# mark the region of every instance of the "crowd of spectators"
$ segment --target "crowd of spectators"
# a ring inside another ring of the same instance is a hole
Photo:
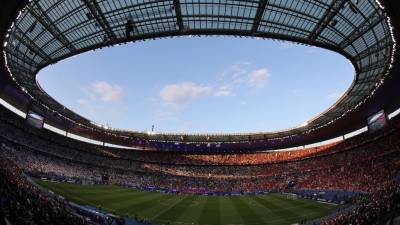
[[[0,202],[1,212],[9,219],[12,224],[73,224],[96,224],[77,214],[62,200],[46,195],[33,185],[23,176],[23,172],[15,163],[16,158],[9,154],[12,149],[4,144],[2,146],[2,153],[6,153],[7,155],[2,154],[0,158]],[[371,190],[370,195],[362,195],[363,197],[356,199],[354,203],[356,207],[328,219],[322,221],[322,225],[354,224],[355,225],[369,224],[385,215],[389,212],[400,209],[399,205],[400,199],[400,188],[399,183],[388,181],[377,184],[377,188]],[[82,167],[76,171],[86,168]],[[162,180],[160,176],[156,179]]]
[[[214,165],[251,165],[262,164],[281,161],[297,160],[307,157],[312,157],[321,154],[326,154],[334,149],[333,146],[338,145],[337,149],[344,149],[343,142],[339,142],[319,147],[298,150],[265,152],[257,152],[222,154],[208,153],[206,154],[178,152],[146,151],[112,148],[90,144],[71,139],[54,133],[45,129],[33,129],[20,121],[23,121],[15,115],[4,108],[0,107],[0,124],[1,122],[0,132],[3,133],[4,138],[29,146],[40,148],[48,149],[55,145],[62,151],[71,151],[69,155],[77,158],[88,154],[92,157],[112,157],[117,159],[133,161],[163,164]],[[351,142],[348,139],[346,143]]]
[[[12,157],[28,173],[47,177],[56,176],[99,182],[103,182],[106,176],[109,183],[129,185],[144,188],[151,186],[182,191],[198,190],[202,192],[208,191],[213,192],[230,192],[272,190],[287,190],[289,181],[295,184],[295,188],[310,189],[326,189],[363,191],[370,192],[382,182],[395,176],[399,170],[400,153],[397,149],[392,147],[392,141],[400,138],[400,132],[393,132],[374,141],[362,144],[358,143],[353,147],[340,150],[327,149],[324,154],[320,153],[312,157],[307,157],[296,160],[282,161],[252,165],[206,165],[168,164],[149,162],[137,161],[97,155],[93,155],[73,149],[69,150],[48,142],[43,143],[36,137],[27,138],[16,143],[14,139],[2,139],[2,153]],[[338,149],[335,145],[332,149]]]
[[[92,225],[96,224],[92,221],[75,213],[65,202],[59,199],[46,195],[33,185],[23,176],[22,172],[14,162],[4,157],[1,157],[0,162],[0,210],[3,214],[0,220],[0,224],[4,223],[3,219],[6,218],[11,224],[20,225],[41,225],[45,224],[50,225]]]
[[[386,183],[381,184],[380,189],[373,192],[369,195],[365,195],[356,199],[355,205],[352,209],[321,221],[321,225],[341,225],[345,224],[360,225],[367,225],[374,224],[378,221],[382,223],[382,222],[386,222],[385,219],[389,219],[391,214],[399,213],[400,207],[400,184],[397,182],[391,181]]]
[[[187,154],[183,156],[184,162],[191,162],[192,164],[207,165],[256,165],[275,162],[287,161],[301,159],[307,157],[311,157],[316,155],[334,146],[340,142],[336,142],[334,143],[325,145],[318,147],[313,147],[301,149],[291,150],[276,151],[272,151],[252,153],[243,153],[239,154],[235,153],[231,154]]]
[[[399,206],[386,201],[386,197],[398,197],[398,185],[391,182],[400,172],[400,130],[397,123],[380,133],[360,135],[354,138],[322,147],[290,151],[236,154],[191,154],[156,152],[146,152],[116,149],[92,145],[68,139],[45,130],[34,129],[17,120],[8,119],[4,114],[0,114],[0,164],[2,192],[1,206],[6,209],[8,215],[12,218],[14,213],[23,215],[13,224],[38,224],[35,220],[35,215],[41,215],[37,221],[45,219],[45,224],[85,224],[89,222],[75,215],[61,202],[43,195],[22,177],[22,172],[39,178],[56,179],[71,179],[77,182],[103,183],[130,186],[146,189],[153,187],[187,193],[280,191],[287,192],[297,189],[362,191],[371,194],[357,202],[358,207],[351,211],[325,221],[324,224],[343,224],[343,221],[350,221],[354,224],[365,224],[385,211]],[[58,223],[57,218],[63,218],[66,222],[73,217],[75,223]],[[41,206],[28,211],[24,207]],[[379,207],[375,214],[370,211]],[[54,209],[49,211],[49,207]]]

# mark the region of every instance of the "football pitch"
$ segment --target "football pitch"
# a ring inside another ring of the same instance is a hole
[[[37,180],[38,184],[64,197],[68,200],[79,204],[97,207],[109,212],[124,216],[145,218],[152,223],[159,224],[165,224],[168,222],[175,225],[184,224],[216,225],[223,224],[237,225],[242,224],[252,224],[285,225],[297,223],[304,219],[308,221],[328,215],[338,208],[336,205],[326,204],[304,199],[288,199],[286,196],[278,194],[271,194],[240,196],[213,196],[191,195],[177,195],[154,192],[144,191],[116,186],[90,185],[84,185],[64,183],[56,183]]]

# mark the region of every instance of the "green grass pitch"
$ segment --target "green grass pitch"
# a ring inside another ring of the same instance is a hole
[[[336,205],[326,204],[304,199],[288,199],[286,196],[278,194],[272,194],[241,196],[222,196],[180,195],[167,194],[156,192],[143,191],[115,186],[87,185],[83,185],[64,183],[55,183],[37,180],[37,183],[43,187],[63,196],[68,200],[83,205],[88,205],[97,207],[101,206],[102,209],[120,215],[139,216],[142,218],[147,218],[150,222],[158,224],[164,224],[168,222],[175,225],[184,224],[216,225],[223,224],[237,225],[241,224],[252,225],[264,224],[273,225],[281,225],[294,224],[304,219],[310,220],[322,217],[330,214],[333,210],[339,208]]]

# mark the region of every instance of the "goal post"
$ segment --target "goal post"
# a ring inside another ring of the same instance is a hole
[[[297,199],[298,199],[298,195],[296,194],[290,193],[286,193],[283,195],[285,195],[287,199],[294,199],[292,200]]]

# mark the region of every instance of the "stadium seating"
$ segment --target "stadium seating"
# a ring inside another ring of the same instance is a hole
[[[56,134],[30,127],[17,117],[2,109],[0,124],[2,193],[2,205],[9,218],[15,218],[14,224],[30,224],[26,221],[35,221],[35,214],[43,215],[42,209],[49,211],[41,220],[50,225],[52,220],[56,224],[64,224],[58,220],[75,222],[65,222],[65,224],[87,224],[83,218],[76,219],[65,204],[50,198],[46,198],[24,178],[23,173],[34,177],[86,183],[108,183],[145,189],[151,187],[185,193],[216,193],[269,191],[292,192],[296,190],[335,190],[358,191],[369,193],[369,198],[356,199],[358,207],[352,211],[324,220],[322,224],[343,224],[343,221],[356,221],[355,224],[366,224],[393,207],[398,207],[395,203],[399,193],[398,184],[391,181],[400,174],[400,132],[398,119],[393,120],[393,125],[380,133],[371,134],[366,133],[345,141],[318,148],[295,151],[237,154],[184,154],[180,153],[168,154],[161,152],[147,152],[101,147],[70,140]],[[31,204],[39,204],[38,211],[24,210]],[[56,208],[55,213],[45,207]],[[378,204],[380,211],[374,210]],[[289,180],[293,185],[288,185]]]

